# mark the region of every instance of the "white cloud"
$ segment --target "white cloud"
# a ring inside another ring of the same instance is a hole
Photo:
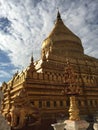
[[[98,25],[95,25],[95,21],[97,21],[96,16],[96,11],[98,7],[98,3],[97,0],[93,0],[93,2],[89,0],[85,1],[81,0],[80,1],[76,0],[74,2],[71,0],[52,0],[52,2],[49,0],[40,0],[42,1],[36,0],[26,0],[22,1],[18,0],[0,0],[1,4],[0,9],[0,16],[3,17],[7,17],[11,22],[11,26],[9,29],[10,34],[8,34],[0,33],[0,47],[3,51],[7,52],[9,57],[13,65],[16,66],[21,67],[19,68],[25,67],[29,64],[30,60],[30,57],[32,53],[33,52],[35,59],[39,59],[37,58],[40,57],[40,50],[42,42],[50,32],[53,26],[54,21],[56,18],[57,7],[59,7],[60,11],[62,15],[62,19],[63,19],[65,24],[82,39],[83,45],[85,49],[85,53],[94,56],[98,58],[98,46],[97,44],[98,40],[97,36],[98,32]],[[92,19],[96,19],[93,22]]]
[[[9,79],[10,75],[9,73],[2,70],[0,70],[0,78],[4,77],[8,77]]]
[[[7,65],[11,63],[7,63],[0,62],[0,68],[2,67],[6,67],[9,66]]]

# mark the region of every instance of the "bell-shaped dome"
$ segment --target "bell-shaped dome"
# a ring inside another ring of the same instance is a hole
[[[71,56],[72,55],[77,53],[79,54],[83,54],[83,50],[84,51],[82,46],[80,38],[79,38],[71,31],[65,26],[61,18],[59,11],[58,10],[57,19],[55,25],[52,31],[48,37],[43,41],[42,46],[42,53],[44,50],[45,54],[50,53],[57,56],[65,57],[69,55]]]

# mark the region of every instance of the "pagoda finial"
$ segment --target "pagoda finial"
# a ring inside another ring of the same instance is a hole
[[[32,53],[31,59],[31,63],[34,62],[33,54]]]
[[[33,56],[31,58],[31,63],[34,61]]]
[[[57,7],[58,11],[57,16],[57,20],[61,20],[61,16],[58,8]]]
[[[34,62],[33,53],[32,53],[30,66],[29,66],[33,71],[35,69]]]

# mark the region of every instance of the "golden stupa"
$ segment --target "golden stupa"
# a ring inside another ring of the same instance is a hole
[[[43,130],[47,129],[51,129],[49,125],[64,117],[68,116],[69,102],[69,97],[66,93],[66,87],[69,81],[68,77],[72,75],[68,76],[66,71],[68,66],[67,61],[69,62],[71,67],[74,72],[76,86],[79,86],[81,93],[76,97],[79,110],[80,110],[80,116],[87,115],[94,115],[98,110],[98,59],[89,56],[84,54],[84,50],[80,38],[78,37],[64,25],[59,12],[58,12],[56,21],[54,27],[52,31],[47,38],[43,41],[42,46],[41,55],[41,59],[35,62],[33,61],[33,57],[31,58],[31,62],[29,66],[24,70],[20,73],[17,72],[9,82],[4,82],[2,85],[1,90],[3,93],[2,105],[1,110],[2,115],[7,119],[9,124],[11,125],[12,129],[21,129],[25,130],[25,127],[34,127],[34,129]],[[75,92],[75,87],[72,87],[71,90]],[[40,126],[40,128],[37,127]]]

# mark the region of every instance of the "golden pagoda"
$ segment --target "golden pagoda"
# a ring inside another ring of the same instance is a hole
[[[68,117],[69,101],[69,96],[63,91],[66,91],[68,82],[70,77],[66,71],[68,67],[67,60],[70,62],[70,65],[74,71],[75,78],[75,82],[80,88],[81,94],[76,97],[79,110],[80,110],[80,115],[94,115],[98,109],[98,59],[89,56],[85,54],[80,38],[78,37],[64,25],[59,12],[58,12],[56,21],[54,27],[52,31],[46,39],[42,42],[41,59],[34,62],[32,56],[30,65],[24,70],[20,73],[17,72],[9,82],[3,82],[2,87],[3,97],[1,111],[2,115],[7,119],[9,124],[11,125],[12,129],[24,129],[28,126],[30,130],[31,127],[35,129],[42,130],[51,130],[50,124],[55,122],[63,117]],[[72,87],[73,92],[75,88]],[[40,126],[40,128],[37,127]]]

